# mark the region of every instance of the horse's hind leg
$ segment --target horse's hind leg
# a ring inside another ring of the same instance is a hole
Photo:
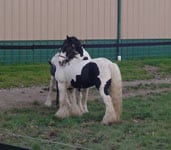
[[[106,124],[109,125],[115,122],[116,122],[117,118],[116,117],[115,109],[114,109],[111,97],[108,93],[105,93],[105,87],[103,86],[101,86],[99,90],[100,94],[102,97],[105,104],[106,108],[105,114],[102,121],[102,124]]]
[[[53,98],[53,88],[55,84],[55,79],[52,75],[51,78],[49,88],[48,94],[45,104],[45,106],[50,107],[51,107]]]

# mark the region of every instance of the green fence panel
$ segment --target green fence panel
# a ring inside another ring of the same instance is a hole
[[[92,58],[103,57],[107,58],[111,60],[115,60],[116,58],[117,50],[116,52],[116,47],[109,48],[105,48],[103,47],[101,48],[86,48],[86,49],[89,53]],[[87,40],[86,39],[85,44],[109,44],[116,43],[116,40],[111,40],[107,39],[109,40]]]
[[[121,50],[122,59],[134,59],[138,58],[153,57],[162,57],[171,56],[171,45],[162,45],[158,46],[142,46],[124,47],[120,48]],[[129,40],[123,40],[120,42],[125,43],[136,43],[143,42],[141,43],[146,42],[168,42],[166,41],[170,42],[171,40],[171,39],[131,39]]]
[[[59,50],[60,49],[36,49],[32,48],[34,49],[10,49],[6,50],[4,49],[0,49],[0,63],[39,63],[46,62],[52,58]],[[122,60],[133,59],[148,57],[162,57],[171,56],[171,45],[163,45],[159,46],[141,46],[133,47],[135,46],[129,47],[120,47],[121,54],[122,58]],[[88,51],[92,58],[103,57],[105,57],[111,60],[116,60],[117,56],[117,48],[115,47],[108,48],[101,47],[97,48],[86,48],[87,52]],[[50,40],[44,41],[38,40],[40,41],[0,41],[0,45],[13,46],[23,46],[42,45],[61,45],[63,41],[61,40]],[[120,41],[122,42],[120,43],[126,43],[153,42],[157,42],[161,41],[162,42],[171,41],[171,39],[125,39]],[[110,39],[101,40],[97,39],[98,40],[86,40],[84,44],[112,44],[116,43],[116,40]]]

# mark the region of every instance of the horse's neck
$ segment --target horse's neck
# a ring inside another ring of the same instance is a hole
[[[83,48],[83,57],[88,57],[88,59],[92,59],[91,58],[88,52]]]
[[[70,69],[73,68],[73,70],[82,68],[83,66],[89,62],[91,61],[89,60],[85,60],[77,58],[73,58],[67,65],[67,67],[69,67]],[[68,69],[68,68],[67,68],[67,69]]]

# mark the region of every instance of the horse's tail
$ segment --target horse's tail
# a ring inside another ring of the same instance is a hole
[[[112,99],[113,107],[114,107],[117,119],[118,123],[119,122],[121,117],[122,111],[122,80],[120,70],[117,64],[113,63],[112,65],[111,63],[111,77],[112,75],[110,90],[110,95]]]

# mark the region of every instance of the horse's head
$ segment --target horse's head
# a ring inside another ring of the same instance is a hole
[[[74,52],[81,55],[79,56],[83,56],[83,50],[82,45],[80,41],[80,40],[73,36],[69,37],[67,34],[65,41],[64,39],[64,42],[61,49],[63,53],[65,52],[69,54],[70,53],[74,51],[76,51]]]
[[[82,57],[83,55],[83,48],[81,44],[80,40],[79,40],[75,37],[74,36],[70,37],[68,35],[66,39],[65,39],[61,49],[61,51],[59,55],[59,64],[62,65],[66,64],[68,62],[74,58],[78,56],[78,57]]]

